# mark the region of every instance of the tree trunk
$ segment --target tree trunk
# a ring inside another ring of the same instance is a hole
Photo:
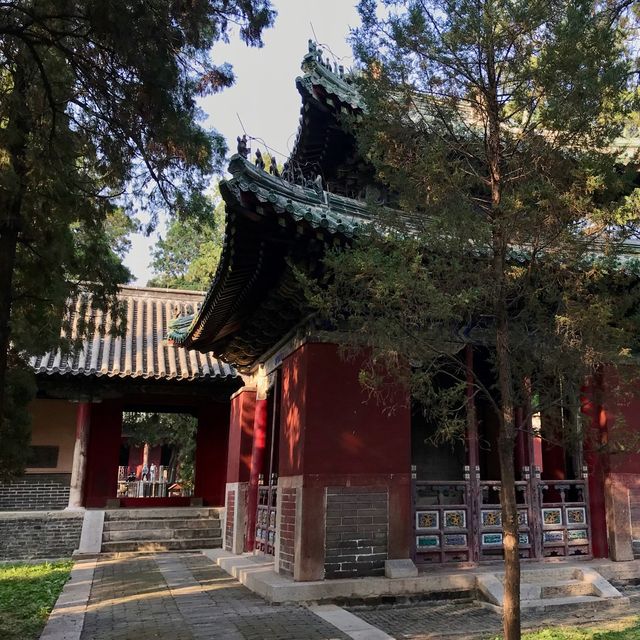
[[[505,287],[505,252],[501,234],[497,233],[494,239],[494,269],[497,285],[495,304],[496,340],[496,363],[501,412],[500,419],[500,431],[498,439],[498,448],[501,477],[501,497],[504,561],[505,569],[503,615],[503,626],[504,640],[521,640],[520,602],[520,568],[518,530],[518,518],[516,501],[514,455],[515,441],[515,415],[513,401],[513,384],[511,360],[509,345],[509,329],[506,292]]]
[[[503,626],[504,640],[521,640],[520,601],[520,564],[518,544],[518,523],[516,501],[514,460],[515,428],[513,397],[513,385],[509,333],[508,306],[509,302],[506,269],[509,243],[508,236],[508,222],[502,209],[503,178],[502,169],[501,109],[498,97],[499,93],[493,37],[493,32],[489,29],[485,45],[487,78],[486,103],[487,137],[486,148],[489,173],[488,180],[491,192],[490,217],[492,228],[492,263],[495,287],[494,298],[494,315],[496,326],[496,363],[500,400],[500,431],[498,439],[498,449],[501,474],[501,497],[504,559],[505,573],[503,611]],[[485,6],[488,26],[494,24],[490,6],[488,2]]]
[[[15,177],[15,183],[12,190],[7,197],[0,200],[0,241],[0,426],[4,422],[5,416],[8,365],[11,334],[11,312],[14,294],[13,289],[18,239],[22,223],[22,205],[26,187],[26,148],[29,129],[27,98],[27,81],[24,65],[18,60],[13,73],[13,89],[10,97],[11,105],[7,128],[11,128],[11,142],[7,147],[8,154]]]
[[[9,220],[0,224],[0,421],[4,421],[5,411],[5,402],[7,383],[8,360],[10,344],[10,320],[12,301],[13,282],[18,234],[18,228]]]
[[[504,640],[521,640],[520,599],[520,568],[517,507],[516,500],[514,454],[515,436],[511,370],[506,331],[498,326],[497,335],[497,362],[499,386],[501,395],[501,428],[498,445],[501,476],[501,497],[503,540],[505,575],[504,584],[503,619]]]

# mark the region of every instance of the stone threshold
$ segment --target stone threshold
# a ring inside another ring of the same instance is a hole
[[[372,600],[387,597],[420,596],[431,595],[436,598],[446,595],[453,598],[476,592],[476,578],[473,573],[421,574],[416,577],[402,578],[370,577],[350,578],[316,581],[295,581],[290,577],[274,572],[274,561],[249,553],[236,555],[222,549],[203,549],[202,553],[245,586],[267,600],[274,603],[330,602]]]
[[[308,603],[364,601],[388,598],[416,597],[422,599],[449,599],[464,597],[475,597],[478,590],[478,575],[494,573],[500,568],[495,565],[449,569],[445,567],[429,568],[429,573],[420,573],[417,577],[397,578],[375,577],[351,578],[317,581],[296,582],[290,577],[275,572],[273,559],[249,553],[237,555],[221,549],[202,549],[203,554],[249,589],[273,603]],[[608,580],[623,582],[640,580],[640,560],[617,562],[609,560],[571,560],[557,561],[550,562],[528,563],[522,566],[523,583],[528,573],[553,573],[555,567],[559,570],[572,567],[584,569],[588,566]]]

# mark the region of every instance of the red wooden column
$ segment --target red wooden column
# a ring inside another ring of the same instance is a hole
[[[231,405],[228,442],[227,469],[226,483],[248,482],[249,476],[253,437],[253,428],[255,415],[256,397],[256,390],[252,387],[244,387],[234,394],[231,399]]]
[[[466,381],[467,443],[469,474],[470,498],[470,522],[479,522],[480,477],[478,428],[475,404],[475,383],[473,371],[474,362],[472,345],[466,345]],[[470,530],[471,538],[471,561],[478,561],[480,544],[476,527]]]
[[[122,413],[123,407],[121,401],[106,401],[93,405],[91,413],[91,428],[89,433],[84,502],[86,507],[97,508],[104,508],[110,499],[115,499],[117,491],[117,478],[122,428]]]
[[[245,551],[253,551],[255,544],[256,515],[258,500],[259,476],[263,474],[268,423],[268,413],[267,398],[258,396],[256,400],[253,433],[253,440],[247,501],[247,525],[245,547]]]
[[[223,506],[225,502],[225,488],[227,465],[227,455],[229,431],[230,407],[229,403],[212,403],[198,410],[198,425],[196,439],[195,468],[195,484],[194,491],[195,497],[202,498],[204,506]]]
[[[83,507],[86,472],[91,409],[91,403],[87,402],[79,402],[77,406],[76,423],[76,435],[73,456],[68,509],[77,509]]]
[[[231,397],[226,475],[224,549],[238,554],[243,552],[245,539],[247,486],[249,481],[256,405],[256,390],[252,387],[243,387]]]
[[[607,557],[609,553],[607,535],[605,482],[608,471],[608,460],[606,454],[599,453],[598,448],[607,443],[607,415],[604,407],[586,399],[582,406],[582,411],[591,417],[591,432],[586,439],[585,463],[588,468],[589,510],[591,522],[592,549],[594,557],[602,558]]]
[[[528,429],[524,417],[524,409],[521,407],[517,407],[515,412],[516,422],[516,439],[515,456],[516,472],[522,472],[523,467],[528,466]]]

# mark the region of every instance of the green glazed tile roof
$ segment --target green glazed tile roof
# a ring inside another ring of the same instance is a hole
[[[290,183],[279,177],[275,177],[256,167],[238,155],[234,155],[230,161],[229,170],[233,177],[220,183],[220,191],[226,191],[229,195],[239,200],[242,193],[252,193],[260,203],[269,204],[277,214],[283,214],[298,222],[306,222],[313,228],[350,238],[356,234],[359,226],[372,221],[364,203],[307,186],[302,186]]]
[[[250,204],[251,211],[259,216],[276,218],[283,224],[290,226],[294,233],[306,234],[310,231],[330,243],[337,239],[347,242],[356,235],[361,227],[371,223],[371,218],[364,203],[323,191],[308,184],[304,186],[290,183],[279,177],[272,176],[239,155],[234,155],[230,161],[229,170],[233,177],[220,183],[220,190],[227,208],[228,223],[221,262],[211,287],[199,311],[194,314],[187,314],[173,320],[168,327],[168,338],[178,345],[197,339],[203,325],[207,323],[223,292],[225,306],[229,304],[228,316],[232,316],[234,312],[230,299],[246,295],[245,284],[237,284],[245,278],[227,278],[230,269],[236,268],[239,259],[237,247],[232,245],[237,223],[235,211],[243,211],[247,206],[247,197],[258,204]],[[262,257],[255,254],[255,264],[258,269]],[[246,280],[246,287],[252,287],[251,280]]]
[[[352,82],[350,75],[341,75],[333,70],[325,63],[321,61],[321,53],[316,50],[311,50],[303,58],[302,66],[303,76],[296,78],[296,84],[299,89],[313,94],[313,86],[321,86],[326,92],[336,108],[342,105],[348,106],[353,110],[365,110],[364,102]]]

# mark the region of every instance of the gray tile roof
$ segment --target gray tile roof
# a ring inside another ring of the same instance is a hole
[[[183,314],[194,313],[203,300],[204,294],[197,292],[125,286],[121,288],[119,296],[126,306],[127,327],[125,336],[113,336],[111,330],[113,321],[110,314],[105,314],[88,306],[86,298],[80,298],[70,304],[72,339],[76,334],[77,318],[82,314],[92,314],[95,326],[91,334],[83,340],[82,348],[69,355],[59,350],[29,359],[31,365],[39,375],[88,376],[118,378],[131,378],[177,380],[199,380],[219,378],[235,378],[238,374],[234,369],[210,353],[203,354],[168,343],[166,338],[169,322],[178,313]]]

